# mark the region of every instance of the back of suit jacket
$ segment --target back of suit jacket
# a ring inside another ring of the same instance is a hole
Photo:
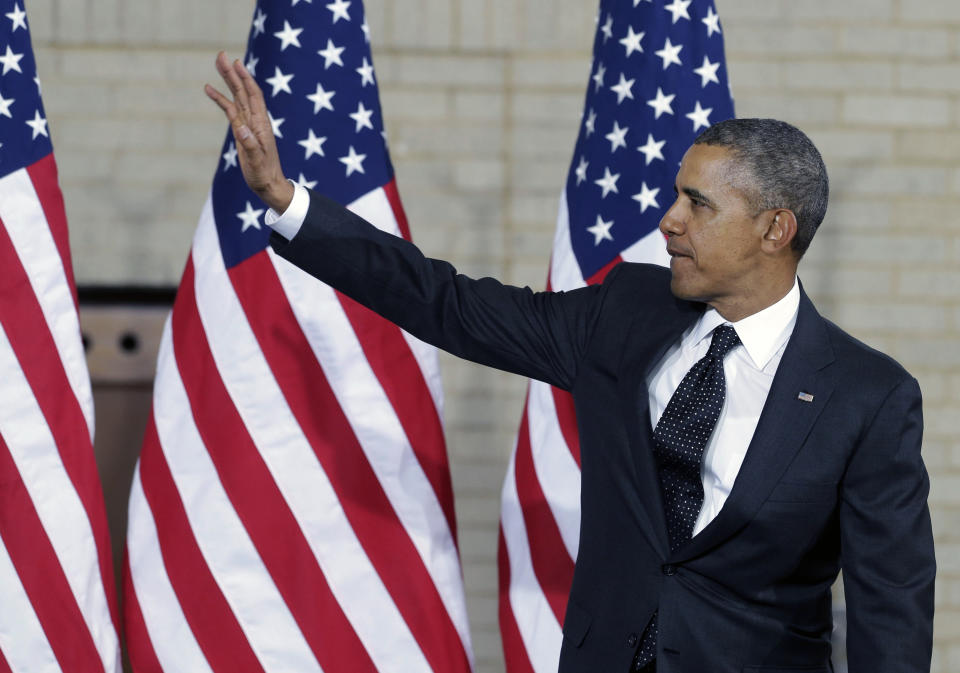
[[[639,636],[654,611],[659,611],[658,666],[659,673],[830,671],[831,585],[843,567],[849,619],[848,658],[851,673],[928,672],[932,645],[934,557],[927,503],[928,479],[919,453],[922,425],[917,382],[892,360],[862,345],[819,316],[803,294],[795,330],[788,343],[741,470],[720,515],[671,557],[652,451],[645,376],[666,349],[702,314],[703,305],[677,300],[669,292],[669,271],[646,265],[620,264],[601,285],[565,293],[539,293],[458,275],[448,263],[424,258],[413,245],[382,233],[323,197],[312,194],[307,221],[292,242],[273,237],[277,253],[425,340],[464,358],[542,380],[574,393],[582,455],[582,505],[580,547],[564,627],[560,673],[627,671]]]

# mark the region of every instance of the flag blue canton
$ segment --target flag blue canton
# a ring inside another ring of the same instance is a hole
[[[30,165],[53,151],[44,111],[40,96],[40,86],[25,13],[22,3],[2,0],[0,4],[0,177]]]
[[[653,231],[674,199],[673,184],[683,153],[708,125],[733,117],[734,112],[724,59],[723,36],[713,1],[695,0],[602,0],[598,16],[592,70],[579,134],[566,186],[572,248],[584,278],[590,278],[627,248]]]
[[[279,1],[261,0],[255,9],[244,62],[262,89],[273,125],[281,161],[287,176],[344,204],[386,184],[394,175],[386,145],[378,92],[363,5],[360,0],[285,0]],[[267,247],[270,232],[264,223],[266,207],[243,182],[232,134],[228,131],[213,184],[212,197],[216,223],[225,262],[229,268]]]

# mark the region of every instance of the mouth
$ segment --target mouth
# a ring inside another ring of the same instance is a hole
[[[678,248],[671,245],[667,245],[667,251],[668,255],[673,259],[682,258],[692,258],[691,254],[683,250]]]

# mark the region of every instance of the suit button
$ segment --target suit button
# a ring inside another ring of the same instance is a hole
[[[634,633],[630,633],[627,639],[627,646],[632,648],[636,646],[638,642],[638,636]]]
[[[672,576],[676,574],[677,570],[676,566],[672,564],[664,564],[662,567],[662,571],[664,575],[668,576]]]

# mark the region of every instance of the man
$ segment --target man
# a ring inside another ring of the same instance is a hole
[[[685,154],[676,182],[677,199],[660,223],[672,258],[670,269],[621,263],[601,285],[564,293],[541,293],[463,277],[445,262],[427,259],[410,243],[382,233],[327,199],[284,180],[261,92],[243,67],[219,54],[216,67],[234,95],[232,101],[209,86],[205,90],[230,119],[247,183],[271,209],[272,243],[278,254],[429,342],[465,358],[552,383],[574,395],[582,448],[582,522],[579,553],[564,626],[560,672],[761,673],[826,673],[830,666],[831,586],[842,567],[848,608],[848,660],[851,673],[901,673],[930,670],[935,563],[927,501],[928,479],[919,453],[922,425],[918,383],[894,361],[851,338],[818,315],[796,280],[797,265],[827,209],[827,177],[820,155],[801,131],[774,120],[732,120],[708,129]]]

